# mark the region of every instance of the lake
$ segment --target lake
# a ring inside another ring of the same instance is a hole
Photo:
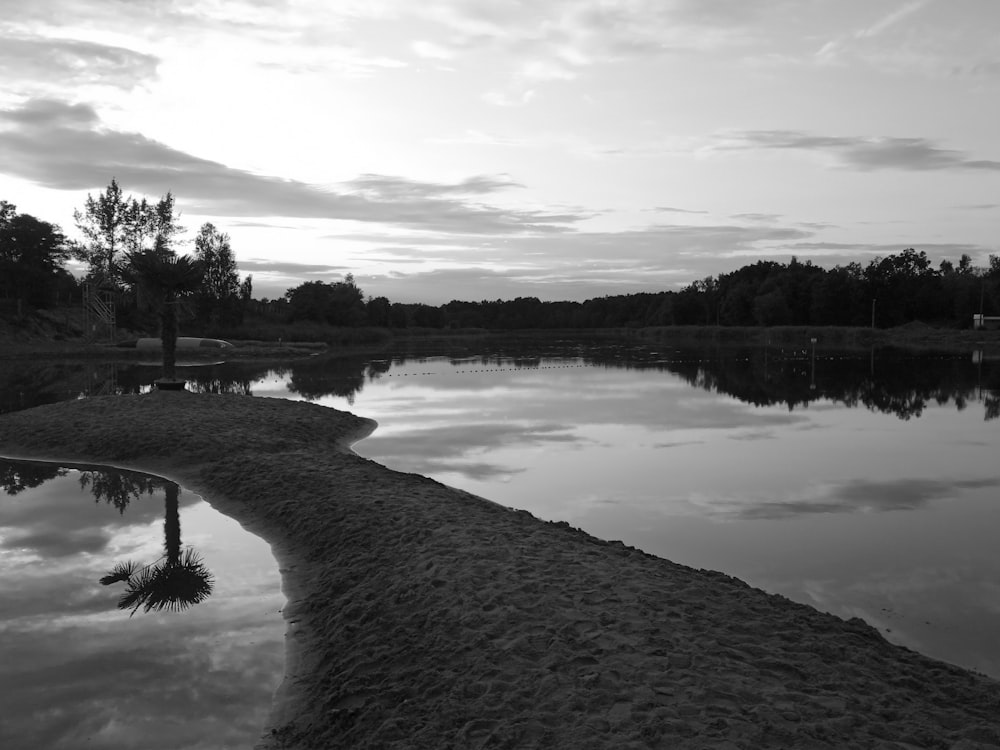
[[[843,617],[863,617],[889,640],[1000,679],[1000,553],[995,538],[1000,525],[1000,362],[967,354],[910,353],[898,350],[839,352],[821,346],[684,347],[636,339],[558,338],[425,342],[378,354],[317,358],[287,364],[237,363],[185,368],[192,389],[309,400],[378,420],[379,429],[354,447],[358,453],[401,471],[417,472],[546,519],[567,521],[601,538],[616,539],[679,563],[726,572],[751,584]],[[92,392],[141,392],[159,374],[153,366],[91,364],[49,365],[45,375],[21,376],[22,390],[7,389],[5,409]]]

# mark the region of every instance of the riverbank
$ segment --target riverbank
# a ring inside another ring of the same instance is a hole
[[[921,351],[1000,353],[1000,330],[961,330],[936,327],[916,322],[892,328],[789,326],[764,327],[678,326],[635,328],[487,330],[483,329],[340,329],[341,335],[333,344],[329,339],[331,329],[325,332],[327,339],[309,338],[308,333],[317,333],[316,327],[284,328],[285,338],[226,339],[235,345],[223,352],[226,359],[284,359],[340,352],[380,350],[404,342],[424,343],[435,340],[460,341],[464,340],[571,338],[638,339],[676,346],[774,346],[846,351],[890,347]],[[110,343],[88,341],[78,335],[64,335],[75,328],[55,325],[60,316],[49,314],[25,329],[0,320],[0,359],[74,359],[125,360],[148,357],[148,353]],[[208,360],[220,356],[219,349],[185,351],[183,356]]]
[[[506,508],[419,476],[395,472],[352,454],[347,446],[375,427],[369,420],[308,403],[247,397],[155,392],[141,396],[94,398],[45,406],[0,416],[0,455],[110,464],[157,473],[182,483],[271,543],[282,568],[289,633],[287,674],[263,748],[535,748],[1000,747],[1000,683],[889,644],[860,620],[846,621],[765,593],[720,573],[694,570]]]

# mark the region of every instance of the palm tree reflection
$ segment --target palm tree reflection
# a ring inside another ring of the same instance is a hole
[[[156,611],[182,611],[205,600],[211,595],[214,584],[214,576],[205,566],[199,554],[190,547],[182,551],[181,544],[179,506],[180,487],[172,482],[165,482],[165,554],[155,562],[142,566],[131,560],[117,563],[108,574],[99,579],[102,586],[123,582],[127,585],[117,604],[118,608],[131,610],[130,617],[141,607],[145,612]]]

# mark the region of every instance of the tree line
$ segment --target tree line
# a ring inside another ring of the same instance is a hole
[[[534,297],[519,297],[512,300],[452,301],[440,306],[394,303],[383,297],[366,298],[349,273],[344,282],[308,282],[288,290],[283,298],[251,302],[254,313],[275,321],[311,321],[341,326],[456,328],[483,328],[493,330],[606,328],[688,325],[758,326],[785,325],[891,327],[915,321],[956,328],[970,328],[975,314],[1000,315],[1000,255],[990,255],[988,267],[975,267],[966,253],[955,263],[945,259],[935,268],[924,251],[909,249],[872,260],[865,266],[857,262],[828,269],[792,258],[788,263],[760,260],[729,273],[698,280],[680,290],[599,297],[580,302],[568,301],[544,302]]]
[[[730,272],[698,280],[679,290],[598,297],[583,301],[544,302],[535,297],[474,301],[455,300],[439,306],[392,302],[384,296],[366,297],[350,273],[340,282],[309,281],[289,289],[281,298],[254,300],[251,275],[241,281],[229,236],[206,222],[195,235],[192,262],[197,262],[197,282],[171,288],[169,305],[201,332],[222,331],[237,335],[246,318],[293,328],[307,322],[338,327],[518,330],[640,327],[684,325],[763,326],[791,325],[892,327],[914,321],[958,328],[971,327],[974,314],[1000,315],[1000,255],[990,255],[987,267],[975,267],[969,255],[934,266],[924,251],[908,248],[863,264],[854,262],[827,269],[793,257],[788,263],[761,260]],[[90,284],[115,298],[121,328],[150,328],[157,302],[149,299],[150,284],[140,283],[165,262],[176,265],[183,232],[171,192],[154,202],[125,195],[114,178],[102,193],[88,197],[73,218],[84,241],[67,240],[59,226],[19,212],[12,203],[0,200],[0,296],[21,313],[24,306],[47,307],[79,299],[80,284]],[[72,258],[87,264],[86,276],[79,282],[64,266]],[[153,294],[164,305],[163,288]],[[177,277],[176,268],[159,270]]]

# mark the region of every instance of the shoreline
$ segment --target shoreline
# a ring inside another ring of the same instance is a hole
[[[314,404],[267,398],[155,391],[141,396],[96,397],[0,415],[0,456],[109,465],[157,474],[176,481],[269,542],[280,567],[287,599],[286,671],[261,748],[357,748],[856,747],[1000,747],[1000,682],[890,644],[861,620],[848,621],[755,589],[722,573],[694,570],[613,542],[600,541],[564,523],[545,522],[415,474],[398,473],[354,454],[349,447],[376,428],[373,421]]]
[[[995,354],[1000,352],[1000,331],[938,328],[920,324],[908,324],[899,327],[882,329],[839,327],[796,326],[758,327],[692,326],[591,329],[526,329],[452,333],[399,335],[377,344],[334,345],[319,341],[251,341],[233,340],[234,347],[222,350],[211,349],[183,351],[183,357],[208,361],[219,358],[229,360],[282,360],[385,350],[393,345],[432,340],[457,341],[472,338],[478,340],[488,339],[565,337],[624,338],[686,346],[806,346],[814,336],[817,350],[867,350],[873,348],[893,348],[960,353],[981,350]],[[150,358],[151,351],[106,344],[89,343],[83,340],[0,340],[0,360],[134,360]]]

